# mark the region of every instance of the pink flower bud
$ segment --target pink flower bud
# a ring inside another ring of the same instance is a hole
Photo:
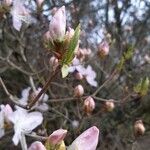
[[[95,103],[94,99],[90,96],[89,97],[85,99],[84,104],[84,109],[87,114],[91,113],[95,108]]]
[[[51,11],[52,16],[53,15],[57,12],[58,8],[56,7],[54,7]]]
[[[110,100],[105,102],[105,107],[106,111],[111,112],[115,107],[113,100]]]
[[[40,142],[39,141],[35,141],[35,143],[34,141],[28,149],[29,150],[46,150],[45,146]]]
[[[62,41],[64,39],[66,28],[66,17],[65,10],[65,6],[63,6],[59,9],[58,10],[52,18],[50,23],[49,28],[50,35],[54,42],[55,41]]]
[[[73,31],[75,30],[69,27],[67,32],[66,33],[65,37],[67,41],[71,41],[70,40],[73,36],[75,31]]]
[[[73,142],[69,147],[69,149],[74,150],[96,150],[97,144],[98,144],[99,134],[99,129],[96,127],[94,126],[90,128],[85,131],[73,141]]]
[[[105,41],[104,41],[100,43],[98,47],[98,55],[103,58],[104,57],[108,55],[109,53],[109,44]]]
[[[3,0],[3,4],[8,7],[11,6],[12,2],[12,0]]]
[[[79,72],[75,72],[75,78],[78,80],[82,80],[83,79],[83,75]]]
[[[145,128],[143,123],[142,120],[139,120],[135,122],[134,127],[134,132],[135,136],[143,135],[145,132]]]
[[[81,97],[84,93],[84,89],[82,85],[77,85],[74,90],[74,93],[75,97]]]
[[[50,62],[49,60],[51,67],[52,65],[53,70],[55,70],[59,64],[59,63],[58,59],[54,56],[53,55],[50,59]]]
[[[50,143],[54,144],[52,145],[60,144],[64,139],[67,133],[67,130],[61,129],[57,129],[59,130],[54,131],[49,137],[48,139]]]
[[[40,8],[43,4],[44,0],[36,0],[37,6]]]

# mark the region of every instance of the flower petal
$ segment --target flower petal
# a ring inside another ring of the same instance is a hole
[[[81,135],[76,138],[68,149],[69,150],[96,150],[97,145],[98,143],[99,133],[99,129],[96,127],[94,126],[90,128],[83,132]]]

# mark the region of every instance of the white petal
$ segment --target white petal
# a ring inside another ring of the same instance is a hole
[[[18,128],[17,131],[16,130],[12,140],[15,145],[18,145],[19,141],[21,137],[21,132]]]
[[[22,124],[22,130],[26,132],[27,130],[27,132],[30,131],[31,131],[35,128],[42,123],[43,119],[43,117],[41,113],[39,112],[30,112],[32,113],[28,113],[25,118],[25,122]]]
[[[92,78],[87,76],[86,79],[88,83],[92,86],[97,87],[97,81],[96,81]]]
[[[41,111],[44,112],[48,110],[49,108],[47,104],[45,103],[41,103],[43,104],[38,105],[36,108]]]
[[[18,31],[20,31],[22,24],[22,22],[19,17],[15,16],[13,16],[13,27]]]

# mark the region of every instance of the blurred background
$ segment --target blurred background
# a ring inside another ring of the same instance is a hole
[[[52,67],[49,61],[52,55],[50,51],[46,50],[44,46],[43,36],[48,30],[50,21],[52,16],[56,12],[58,8],[64,5],[66,7],[67,21],[67,27],[75,28],[80,22],[81,26],[80,48],[88,50],[90,49],[91,53],[89,57],[84,60],[85,65],[90,64],[97,74],[96,79],[98,83],[98,87],[92,87],[85,81],[79,81],[74,78],[73,74],[69,74],[68,78],[62,79],[60,74],[58,74],[47,91],[49,98],[48,102],[49,106],[49,110],[44,113],[44,123],[37,132],[42,130],[44,134],[48,134],[61,127],[65,128],[69,131],[65,142],[68,146],[81,132],[94,125],[100,129],[100,138],[97,150],[148,150],[150,146],[150,96],[149,92],[143,96],[135,96],[134,89],[135,85],[143,78],[150,77],[150,0],[45,0],[43,4],[42,8],[38,9],[34,0],[26,0],[25,5],[31,10],[32,18],[26,18],[24,23],[20,32],[16,31],[12,25],[12,17],[10,13],[2,14],[0,11],[0,74],[8,89],[11,94],[20,98],[22,89],[31,86],[31,76],[37,89],[43,86],[51,73]],[[130,45],[134,49],[132,58],[126,61],[121,71],[105,86],[97,93],[97,97],[107,99],[113,99],[119,101],[123,101],[123,103],[115,103],[115,107],[113,111],[109,112],[104,111],[104,106],[102,101],[96,100],[96,108],[91,115],[86,115],[83,109],[83,97],[79,101],[67,100],[62,99],[73,97],[73,91],[75,86],[79,84],[83,85],[85,92],[85,96],[91,95],[99,87],[105,82],[115,69],[117,65],[120,61],[123,55],[127,50]],[[13,148],[11,140],[13,133],[12,129],[8,129],[5,136],[0,141],[0,148],[3,150]],[[102,60],[97,54],[98,50],[98,45],[104,40],[109,43],[110,51],[109,56]],[[134,134],[134,122],[139,119],[143,120],[146,131],[143,136],[137,137]],[[0,84],[0,103],[13,105]],[[51,102],[51,99],[58,99],[61,101]],[[29,144],[33,139],[28,138]]]

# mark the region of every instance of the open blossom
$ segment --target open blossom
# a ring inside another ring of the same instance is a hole
[[[12,17],[13,23],[13,27],[18,31],[20,31],[22,24],[23,21],[27,23],[30,23],[35,21],[35,19],[33,19],[30,15],[29,11],[26,7],[25,9],[24,2],[23,0],[14,0],[13,2],[13,6],[11,10]]]
[[[28,149],[29,150],[46,150],[45,146],[40,142],[39,141],[35,141],[35,143],[34,141]]]
[[[43,94],[39,99],[36,104],[35,104],[33,108],[35,108],[41,111],[47,111],[48,109],[48,104],[47,106],[46,102],[48,99],[48,95],[47,94]],[[29,86],[28,88],[24,89],[21,94],[22,98],[21,96],[20,102],[21,104],[26,105],[27,105],[30,95],[29,93],[31,89]],[[38,88],[35,92],[34,94],[34,92],[31,94],[33,99],[41,90],[41,88]]]
[[[95,80],[96,76],[96,72],[94,71],[90,65],[89,65],[86,67],[85,67],[82,65],[81,64],[79,60],[80,59],[74,58],[72,64],[69,68],[69,72],[75,72],[76,71],[80,73],[86,80],[91,86],[97,87],[97,81]]]
[[[63,141],[67,133],[67,130],[61,129],[57,129],[59,130],[54,131],[49,137],[48,139],[50,143],[54,145],[59,144]]]
[[[73,141],[73,142],[68,148],[68,150],[96,150],[97,144],[98,144],[99,134],[99,129],[96,127],[94,126],[90,128],[85,131]]]
[[[43,119],[43,117],[41,113],[39,112],[34,112],[28,113],[26,110],[22,109],[18,109],[12,113],[9,117],[9,119],[14,125],[14,135],[12,141],[13,141],[15,145],[19,145],[18,144],[21,138],[21,134],[22,132],[26,132],[26,133],[30,132],[42,123]]]
[[[63,6],[59,9],[58,9],[54,16],[52,17],[49,27],[49,33],[50,35],[54,42],[55,41],[62,41],[64,38],[66,30],[66,17],[65,10],[65,6]]]

